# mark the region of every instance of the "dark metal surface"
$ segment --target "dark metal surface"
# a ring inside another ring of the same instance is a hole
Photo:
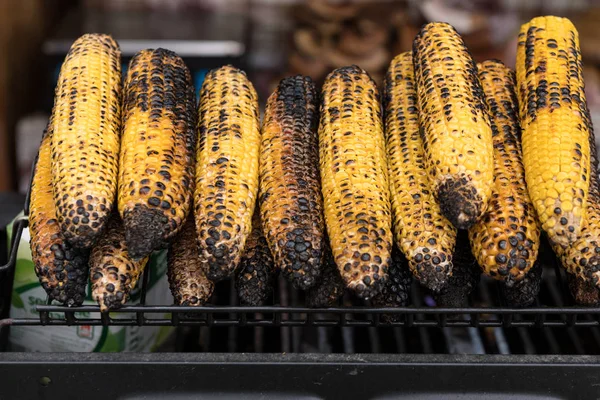
[[[359,354],[351,355],[296,354],[133,354],[129,353],[119,354],[14,354],[0,354],[1,399],[76,399],[84,397],[89,400],[113,398],[126,399],[187,399],[204,398],[269,399],[273,398],[314,399],[390,399],[394,398],[429,399],[440,398],[451,399],[596,399],[600,394],[600,357],[584,356],[523,356],[517,357],[495,356]]]

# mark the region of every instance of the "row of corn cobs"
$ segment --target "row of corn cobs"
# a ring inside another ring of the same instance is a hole
[[[333,305],[346,288],[377,305],[398,306],[407,304],[411,275],[437,294],[440,304],[459,304],[477,283],[479,266],[488,275],[503,282],[509,304],[531,304],[540,286],[541,268],[537,262],[541,227],[573,280],[575,291],[592,293],[600,282],[600,208],[594,139],[585,97],[577,32],[568,19],[539,16],[522,27],[519,39],[516,74],[497,60],[476,65],[458,33],[448,23],[427,23],[416,36],[412,50],[393,59],[386,77],[382,104],[376,84],[357,66],[338,68],[328,76],[319,96],[310,78],[299,76],[284,79],[269,98],[261,129],[256,91],[243,72],[227,65],[207,74],[196,108],[190,72],[178,55],[163,49],[141,51],[132,59],[122,88],[119,46],[107,35],[91,34],[79,38],[68,53],[59,76],[52,116],[43,139],[32,183],[30,211],[31,247],[37,274],[50,298],[68,305],[82,304],[89,274],[94,297],[104,312],[125,303],[153,250],[168,247],[168,277],[177,305],[202,305],[211,295],[215,282],[236,275],[238,293],[245,304],[260,304],[271,294],[275,272],[279,270],[298,288],[306,290],[309,306]]]

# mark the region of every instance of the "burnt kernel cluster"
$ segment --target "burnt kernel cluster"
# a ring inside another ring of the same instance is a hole
[[[423,143],[420,136],[418,107],[411,52],[407,52],[395,57],[386,73],[384,97],[385,133],[386,138],[394,234],[396,242],[408,260],[410,269],[421,284],[435,291],[444,286],[452,272],[451,258],[455,243],[456,229],[442,214],[431,187],[424,162]]]
[[[126,237],[130,255],[137,259],[147,256],[155,249],[166,247],[183,226],[190,208],[193,189],[196,138],[195,125],[196,117],[194,89],[190,72],[181,58],[171,51],[160,48],[140,51],[131,59],[125,84],[124,121],[120,159],[119,182],[119,209],[125,225]]]
[[[548,16],[535,18],[521,27],[517,51],[517,78],[522,135],[523,158],[529,193],[542,226],[555,246],[567,247],[578,238],[585,223],[586,206],[590,177],[590,150],[587,138],[592,130],[585,97],[582,70],[582,63],[576,29],[570,21],[564,18]]]
[[[130,293],[137,283],[148,260],[147,257],[137,261],[132,258],[128,253],[125,237],[125,231],[122,222],[116,211],[109,221],[106,233],[100,239],[92,250],[90,257],[90,278],[92,285],[92,296],[98,303],[102,312],[120,308],[128,299]]]
[[[597,306],[600,302],[600,291],[596,285],[590,281],[572,274],[567,274],[568,285],[571,295],[575,301],[576,304],[586,306]]]
[[[474,224],[486,209],[493,181],[492,133],[484,95],[478,76],[477,68],[473,59],[460,36],[453,27],[445,23],[434,22],[424,26],[414,40],[412,54],[421,132],[423,142],[425,166],[436,197],[440,204],[442,213],[458,228],[464,229]]]
[[[207,274],[206,265],[202,263],[198,256],[197,238],[193,216],[190,215],[183,227],[170,246],[167,255],[167,265],[168,263],[167,275],[171,292],[177,305],[188,306],[201,306],[209,300],[214,290],[214,283],[208,279]]]
[[[210,279],[217,281],[231,276],[239,264],[246,240],[252,229],[252,215],[254,211],[258,189],[258,172],[260,140],[258,101],[256,91],[244,72],[231,66],[225,66],[209,72],[206,76],[200,95],[198,130],[199,140],[197,148],[196,185],[194,197],[194,206],[200,256],[202,262],[208,266],[208,275]]]
[[[326,239],[325,240],[325,248],[323,256],[323,270],[322,274],[315,285],[306,291],[305,301],[307,306],[313,308],[318,308],[331,307],[337,304],[339,299],[343,296],[345,288],[345,284],[333,259],[333,255]]]
[[[480,79],[486,95],[486,100],[489,110],[493,135],[494,155],[494,182],[491,199],[485,214],[476,224],[469,229],[469,237],[473,253],[484,273],[496,279],[505,281],[509,285],[524,278],[536,262],[539,246],[540,230],[532,202],[527,191],[520,142],[520,129],[518,117],[518,104],[516,98],[514,73],[499,61],[486,61],[478,66]]]
[[[241,259],[240,268],[236,275],[236,288],[241,304],[251,306],[258,306],[264,304],[273,293],[277,269],[266,239],[263,234],[258,209],[253,218],[253,229],[246,243],[245,249]]]
[[[68,306],[75,306],[80,305],[84,302],[88,275],[88,251],[74,248],[65,241],[57,219],[56,210],[53,199],[53,191],[51,165],[51,145],[52,127],[50,122],[48,129],[44,134],[36,163],[31,188],[29,227],[31,239],[30,244],[31,252],[36,274],[42,286],[51,300],[56,300]]]
[[[457,237],[457,241],[453,257],[453,274],[448,283],[439,293],[434,294],[436,302],[439,306],[448,307],[465,307],[468,303],[468,298],[471,293],[476,287],[480,279],[480,270],[469,246],[469,241],[466,232],[459,231]]]
[[[104,231],[116,195],[122,92],[120,53],[117,43],[108,35],[86,34],[76,40],[69,51],[59,74],[51,122],[53,131],[52,140],[52,172],[54,188],[54,203],[61,229],[66,240],[76,248],[89,249]]]
[[[412,275],[408,266],[407,260],[395,246],[392,252],[392,263],[389,269],[389,278],[382,288],[381,293],[372,299],[372,304],[377,307],[404,307],[410,305],[410,290],[412,283]],[[401,316],[399,313],[392,315],[384,315],[384,319],[391,322],[396,322]]]
[[[536,262],[530,270],[525,274],[524,278],[510,286],[505,284],[501,288],[503,297],[509,307],[526,307],[533,304],[540,290],[542,278],[542,268],[541,264]]]
[[[268,100],[261,132],[262,136],[260,159],[260,179],[259,202],[264,232],[276,263],[283,272],[284,276],[293,283],[295,287],[306,290],[314,285],[321,273],[321,263],[325,228],[319,168],[318,139],[317,127],[318,119],[318,96],[311,78],[300,76],[283,79]]]
[[[347,286],[362,298],[368,299],[377,294],[386,280],[391,256],[392,239],[387,164],[378,89],[366,72],[356,66],[335,69],[327,78],[322,90],[319,133],[320,167],[326,225],[335,261]]]

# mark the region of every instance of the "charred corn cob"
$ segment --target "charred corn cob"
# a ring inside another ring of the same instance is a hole
[[[195,123],[196,116],[194,90],[190,73],[182,59],[173,52],[159,48],[155,50],[144,50],[136,54],[130,62],[125,86],[123,134],[120,157],[119,184],[119,209],[124,223],[127,244],[131,257],[138,259],[149,255],[154,249],[165,248],[183,226],[190,208],[194,175],[194,156],[196,140]]]
[[[397,248],[392,249],[392,257],[393,261],[389,269],[389,279],[384,285],[380,294],[373,298],[372,304],[377,307],[404,307],[410,304],[410,290],[412,282],[412,275],[408,266],[407,260]],[[399,320],[402,314],[383,314],[385,320],[392,322]]]
[[[136,261],[129,254],[125,238],[125,231],[120,217],[116,214],[109,220],[107,231],[98,241],[91,253],[90,260],[90,271],[92,287],[92,296],[97,302],[103,312],[118,308],[127,302],[130,293],[136,285],[148,260],[148,256]]]
[[[190,216],[182,229],[170,246],[167,256],[168,269],[167,272],[171,292],[175,300],[176,304],[186,306],[200,306],[210,299],[214,289],[214,283],[208,279],[206,267],[201,261],[198,255],[197,238],[193,216]]]
[[[594,306],[600,304],[600,291],[591,281],[582,279],[578,276],[571,274],[567,274],[568,286],[575,303],[579,305],[590,306]]]
[[[29,229],[31,238],[30,245],[35,271],[42,286],[51,300],[56,300],[66,305],[73,306],[80,305],[84,301],[88,272],[88,252],[75,249],[65,241],[58,224],[53,196],[51,164],[51,150],[52,122],[44,134],[40,147],[30,191]]]
[[[259,210],[256,210],[253,219],[253,227],[250,235],[246,242],[245,248],[241,260],[241,265],[236,277],[236,287],[241,304],[252,306],[260,306],[272,295],[276,273],[276,268],[272,255],[262,231],[262,229]]]
[[[314,285],[321,272],[324,230],[323,203],[320,184],[317,128],[318,118],[317,102],[318,97],[311,79],[302,75],[283,79],[267,102],[261,136],[259,202],[264,232],[276,264],[296,287],[305,290]]]
[[[542,278],[542,266],[537,261],[534,264],[521,280],[510,286],[504,284],[501,289],[502,295],[509,307],[526,307],[532,304],[535,300],[540,290]]]
[[[337,304],[339,298],[343,296],[345,288],[345,284],[335,263],[333,257],[330,247],[326,238],[324,240],[323,269],[322,274],[315,285],[306,291],[306,303],[308,307],[317,308],[331,307]]]
[[[587,209],[580,236],[573,243],[564,247],[554,241],[553,248],[559,258],[564,268],[570,273],[585,281],[589,281],[593,284],[600,287],[600,188],[598,180],[598,161],[593,130],[590,117],[586,106],[583,112],[590,131],[588,141],[590,150],[589,177],[590,185],[586,208]]]
[[[252,226],[252,215],[254,210],[258,188],[258,174],[260,139],[258,103],[256,91],[244,72],[231,66],[225,66],[207,73],[200,96],[198,129],[199,139],[197,150],[196,186],[194,198],[196,227],[198,232],[201,260],[208,265],[208,275],[211,280],[218,281],[230,276],[238,266],[246,241]]]
[[[411,52],[406,52],[394,58],[386,74],[384,100],[385,125],[394,235],[397,244],[407,259],[411,271],[421,284],[435,291],[442,289],[452,272],[452,253],[454,249],[456,237],[456,229],[442,214],[429,182],[423,159],[423,144],[420,136],[416,93]]]
[[[112,210],[117,187],[117,177],[122,93],[120,51],[117,43],[109,35],[87,34],[74,41],[61,68],[56,89],[53,114],[52,157],[52,173],[54,188],[54,199],[59,223],[65,239],[77,248],[90,248],[103,232]]]
[[[477,68],[461,37],[452,26],[445,23],[434,22],[424,26],[413,41],[413,61],[425,157],[425,164],[429,177],[443,214],[458,228],[465,229],[470,227],[486,210],[493,182],[492,134],[483,92],[477,74]]]
[[[363,298],[368,299],[377,294],[386,280],[391,259],[391,221],[386,157],[378,90],[375,84],[365,71],[356,66],[338,68],[328,75],[323,86],[319,132],[320,166],[326,225],[335,261],[347,286]]]
[[[588,141],[589,127],[585,120],[582,109],[586,102],[583,90],[583,78],[581,68],[581,58],[577,31],[568,19],[553,17],[537,17],[521,27],[517,50],[516,73],[519,92],[523,155],[528,190],[542,226],[553,243],[565,247],[576,240],[580,235],[585,217],[589,183],[589,163],[590,151]]]
[[[494,181],[490,203],[484,216],[469,229],[469,237],[472,251],[484,273],[496,279],[505,281],[509,285],[522,279],[533,266],[538,255],[540,231],[533,206],[526,188],[520,141],[521,136],[518,117],[518,105],[516,100],[514,72],[499,61],[487,61],[478,65],[479,76],[485,93],[492,126],[494,150]]]
[[[480,279],[480,271],[476,261],[471,252],[467,233],[463,231],[459,231],[457,235],[457,241],[453,258],[453,274],[448,283],[440,292],[435,294],[436,303],[440,306],[445,307],[465,307],[468,303],[468,298],[471,293],[476,287]]]

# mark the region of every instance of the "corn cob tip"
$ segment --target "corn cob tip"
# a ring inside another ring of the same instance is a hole
[[[482,213],[484,206],[483,202],[476,189],[470,185],[468,177],[452,178],[447,180],[438,187],[437,196],[441,210],[445,217],[458,229],[468,229],[475,223]]]
[[[421,284],[434,292],[438,292],[444,288],[448,283],[449,276],[451,276],[453,267],[451,254],[438,253],[434,250],[430,253],[431,249],[427,247],[416,248],[416,255],[409,261],[413,263],[416,276]]]
[[[513,280],[506,281],[502,288],[502,292],[508,306],[511,307],[526,307],[532,304],[537,296],[540,290],[542,278],[542,266],[537,261],[530,270],[525,274],[524,278],[517,282]]]
[[[567,277],[569,289],[574,300],[576,304],[580,305],[589,306],[594,306],[600,304],[600,290],[590,282],[584,280],[578,276],[568,273]]]
[[[336,304],[339,298],[344,294],[345,288],[344,282],[335,263],[328,243],[328,239],[325,239],[325,247],[323,257],[323,271],[315,286],[309,289],[306,293],[306,303],[308,307],[315,308],[319,308],[330,307]]]
[[[392,251],[392,257],[393,263],[389,269],[389,277],[380,294],[374,297],[372,302],[375,307],[404,307],[410,305],[410,290],[412,283],[412,276],[406,259],[399,249],[394,247]],[[398,322],[401,318],[401,314],[396,314],[390,315],[384,314],[383,319],[388,322]]]
[[[75,249],[66,243],[61,244],[55,243],[50,249],[54,255],[54,269],[53,273],[63,274],[69,278],[64,282],[60,282],[56,285],[50,285],[49,279],[56,279],[49,276],[49,268],[38,267],[40,281],[50,300],[55,300],[70,307],[81,305],[86,297],[86,292],[89,268],[87,268],[89,256],[89,251]],[[60,262],[65,263],[59,266]]]
[[[385,277],[382,277],[377,274],[376,273],[372,280],[370,276],[366,276],[361,280],[346,280],[346,284],[347,288],[351,290],[360,298],[364,300],[368,300],[374,297],[380,293],[386,282],[388,278],[388,266],[382,268],[385,274]],[[390,265],[392,259],[388,259],[387,265]]]
[[[164,229],[168,219],[162,211],[157,209],[153,209],[141,204],[136,204],[134,208],[126,211],[123,215],[123,221],[125,228],[125,238],[129,255],[132,259],[137,261],[151,254],[154,249],[166,248],[168,243],[165,239],[165,234]]]

